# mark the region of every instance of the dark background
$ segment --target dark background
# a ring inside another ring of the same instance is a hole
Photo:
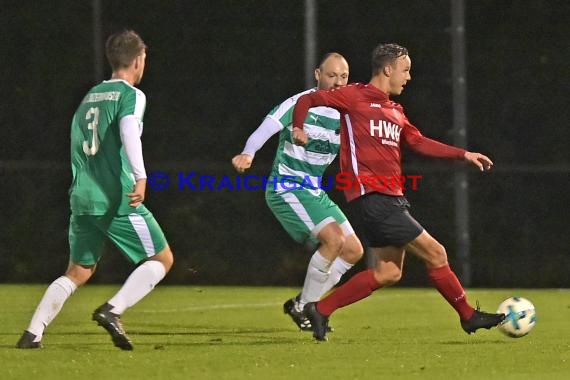
[[[570,230],[568,220],[570,193],[569,113],[570,5],[569,1],[479,1],[466,1],[466,18],[469,149],[490,155],[496,168],[487,174],[469,170],[472,286],[570,287]],[[230,161],[269,110],[284,99],[304,89],[303,56],[303,1],[102,1],[102,36],[124,28],[135,28],[149,46],[146,74],[140,86],[148,98],[143,141],[147,172],[164,171],[175,180],[178,172],[234,176]],[[71,179],[69,159],[69,127],[72,114],[86,91],[95,83],[91,1],[60,1],[40,2],[3,0],[0,9],[0,96],[0,199],[0,282],[49,282],[62,273],[68,261],[67,228],[69,213],[67,190]],[[300,285],[310,253],[290,239],[266,207],[262,191],[180,191],[173,185],[166,191],[148,191],[146,203],[164,228],[177,260],[165,282],[187,284]],[[370,51],[380,42],[397,42],[408,47],[413,61],[412,80],[398,99],[406,108],[408,116],[426,136],[452,142],[450,1],[335,1],[318,1],[318,55],[337,50],[350,61],[351,81],[368,81]],[[405,173],[423,175],[418,191],[408,191],[413,214],[447,249],[452,265],[457,265],[453,195],[453,174],[461,165],[405,154]],[[92,282],[121,282],[133,267],[110,245]],[[426,286],[427,279],[420,261],[410,256],[402,285]],[[275,138],[258,153],[251,174],[268,174],[276,145]],[[330,195],[344,208],[342,194],[333,191]]]

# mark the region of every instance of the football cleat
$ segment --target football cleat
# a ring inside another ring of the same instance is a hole
[[[291,317],[293,321],[298,327],[301,331],[312,331],[311,323],[307,317],[305,316],[300,308],[299,301],[299,296],[297,296],[288,300],[283,304],[283,312]]]
[[[298,327],[302,331],[312,331],[311,321],[306,317],[300,307],[299,301],[300,295],[293,298],[286,301],[283,305],[283,312],[291,317],[293,321]],[[333,332],[334,330],[332,327],[327,325],[327,332]]]
[[[35,341],[36,337],[36,335],[35,335],[30,332],[26,330],[23,334],[19,340],[16,345],[16,348],[23,349],[33,349],[42,348],[42,346],[41,341]]]
[[[481,328],[489,329],[496,326],[502,322],[505,318],[505,314],[500,313],[496,314],[484,312],[479,310],[479,306],[477,303],[477,307],[472,316],[467,320],[461,322],[461,326],[464,331],[469,334],[473,333],[477,330]]]
[[[110,335],[115,346],[123,350],[132,350],[133,347],[122,326],[122,323],[119,315],[115,314],[109,311],[114,307],[107,303],[106,303],[93,311],[92,319],[98,323],[98,325],[103,327]]]
[[[316,307],[316,302],[311,302],[306,304],[303,311],[310,321],[312,326],[313,336],[316,340],[321,341],[327,341],[326,334],[328,330],[328,317],[325,316],[319,313]]]

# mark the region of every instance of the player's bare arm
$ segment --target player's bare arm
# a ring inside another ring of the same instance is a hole
[[[127,194],[127,195],[130,199],[129,204],[131,207],[137,207],[143,202],[145,198],[146,184],[147,179],[145,178],[137,180],[133,188],[133,192]]]
[[[232,164],[238,173],[242,173],[246,170],[250,168],[252,164],[253,158],[251,155],[242,153],[237,155],[233,157],[232,162]]]

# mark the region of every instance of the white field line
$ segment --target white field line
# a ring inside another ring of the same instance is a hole
[[[282,306],[282,302],[273,302],[269,303],[243,303],[221,304],[204,305],[165,309],[148,309],[136,310],[140,313],[157,314],[184,312],[193,312],[213,310],[238,309],[265,308]],[[383,294],[379,291],[377,296],[373,296],[367,299],[368,302],[372,301],[373,302],[383,301],[396,298],[408,297],[408,295],[398,294]],[[433,294],[425,294],[421,295],[422,298],[429,297],[442,297],[434,290]]]
[[[168,309],[159,309],[137,310],[137,312],[142,313],[156,314],[167,313],[185,312],[202,311],[214,310],[229,309],[236,309],[259,308],[264,308],[280,306],[283,304],[278,302],[277,303],[273,302],[274,303],[259,303],[227,304],[210,305],[196,306],[191,306],[182,308]]]

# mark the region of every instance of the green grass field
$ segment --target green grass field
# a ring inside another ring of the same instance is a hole
[[[2,285],[0,289],[2,304],[0,331],[0,379],[7,379],[229,379],[404,379],[570,379],[570,290],[472,290],[468,292],[470,301],[480,300],[483,309],[493,311],[502,300],[512,295],[521,295],[533,301],[538,313],[538,324],[528,336],[517,339],[505,337],[497,329],[480,331],[468,336],[460,328],[456,314],[433,289],[414,289],[396,288],[379,290],[366,300],[337,311],[330,320],[335,332],[329,334],[329,342],[316,343],[310,333],[298,331],[281,309],[282,302],[298,290],[289,288],[161,286],[123,316],[125,327],[135,346],[135,351],[125,352],[115,348],[104,330],[90,320],[92,310],[111,296],[118,287],[89,285],[76,292],[49,328],[43,340],[44,348],[40,350],[16,350],[14,346],[45,289],[44,285]]]

